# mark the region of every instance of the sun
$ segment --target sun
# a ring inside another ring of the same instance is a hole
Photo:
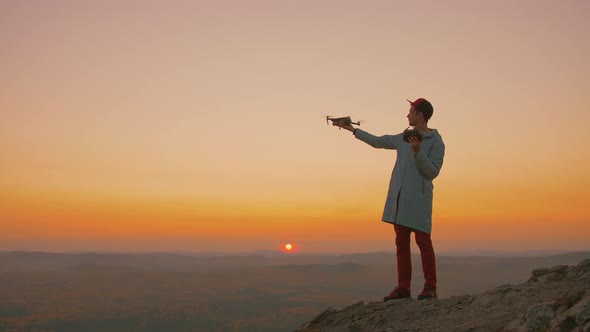
[[[284,250],[288,252],[292,252],[294,249],[294,245],[290,243],[288,243],[284,245]]]

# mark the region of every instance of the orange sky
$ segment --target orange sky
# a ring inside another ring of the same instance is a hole
[[[300,252],[357,252],[393,249],[393,228],[379,221],[396,152],[373,149],[325,123],[325,115],[350,116],[373,134],[397,133],[406,128],[407,98],[427,97],[436,108],[430,126],[439,130],[447,146],[444,168],[435,183],[433,240],[437,250],[472,250],[589,249],[590,230],[588,157],[590,107],[586,99],[590,85],[589,1],[503,1],[486,3],[467,1],[401,3],[394,1],[175,1],[146,3],[142,1],[58,1],[50,3],[0,2],[0,113],[0,250],[31,250],[228,251],[279,250],[284,243],[294,242]]]

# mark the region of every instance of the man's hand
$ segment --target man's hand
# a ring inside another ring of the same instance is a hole
[[[355,128],[350,124],[345,124],[344,122],[340,121],[335,121],[337,122],[333,122],[333,125],[347,130],[353,133]]]
[[[409,136],[408,139],[410,145],[411,143],[412,150],[413,148],[414,153],[418,153],[419,152],[421,147],[420,143],[421,143],[417,138],[413,136]]]

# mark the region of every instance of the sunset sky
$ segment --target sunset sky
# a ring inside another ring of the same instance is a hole
[[[374,149],[324,122],[326,115],[348,116],[361,121],[361,128],[377,135],[398,133],[407,127],[408,99],[427,98],[435,105],[430,127],[439,130],[447,147],[444,166],[434,185],[433,241],[436,251],[492,249],[497,250],[590,250],[590,129],[590,0],[456,1],[236,0],[156,1],[0,1],[0,250],[81,251],[224,251],[280,250],[285,243],[293,243],[298,252],[360,252],[394,250],[394,227],[380,221],[396,151]]]

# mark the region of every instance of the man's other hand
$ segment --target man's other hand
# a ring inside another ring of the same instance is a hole
[[[414,153],[418,153],[419,152],[421,147],[420,144],[421,143],[419,139],[413,136],[409,136],[408,139],[410,145],[411,143],[412,150],[413,148]]]

